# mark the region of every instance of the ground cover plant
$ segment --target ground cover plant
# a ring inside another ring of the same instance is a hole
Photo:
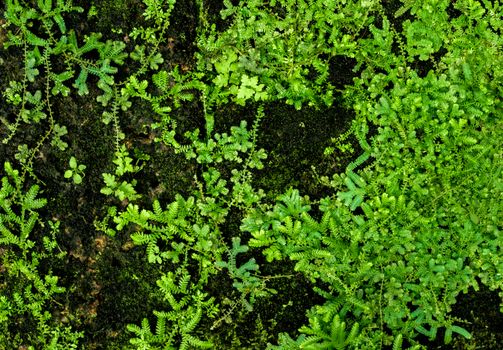
[[[503,341],[503,221],[503,108],[502,6],[499,0],[341,1],[301,0],[242,1],[168,0],[79,1],[75,0],[8,0],[3,4],[0,26],[1,99],[0,112],[0,349],[454,349],[497,348]]]

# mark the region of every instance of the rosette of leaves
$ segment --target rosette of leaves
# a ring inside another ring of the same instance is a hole
[[[70,169],[66,170],[64,174],[65,179],[66,178],[72,178],[73,182],[78,185],[82,183],[83,177],[85,176],[84,171],[87,167],[83,164],[78,164],[76,158],[72,156],[69,161],[69,163]]]

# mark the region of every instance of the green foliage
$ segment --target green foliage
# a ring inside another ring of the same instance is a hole
[[[143,231],[131,235],[135,244],[146,244],[149,263],[161,263],[168,259],[177,264],[188,249],[195,250],[190,255],[205,267],[204,274],[205,278],[216,271],[209,268],[216,261],[221,261],[220,255],[224,250],[220,242],[220,224],[224,222],[231,206],[249,208],[263,196],[262,192],[254,190],[251,185],[251,173],[249,168],[261,168],[261,160],[266,156],[263,150],[255,151],[255,135],[246,130],[246,123],[242,122],[240,127],[231,127],[231,134],[217,134],[207,142],[199,141],[199,129],[187,134],[193,143],[183,147],[174,140],[175,150],[183,151],[188,159],[196,158],[197,161],[205,165],[224,162],[243,164],[242,169],[233,169],[230,181],[233,185],[230,189],[229,181],[223,178],[220,171],[216,167],[210,166],[203,173],[204,185],[196,179],[198,187],[194,192],[194,197],[184,198],[179,196],[163,210],[159,201],[154,201],[152,210],[141,209],[136,205],[130,204],[125,212],[117,214],[115,220],[118,231],[133,222]],[[160,251],[158,241],[166,241],[172,248],[166,251]],[[104,174],[104,178],[112,184],[116,183],[114,175]],[[101,192],[111,195],[113,187],[108,185]],[[248,159],[244,158],[239,154],[248,154]]]
[[[174,147],[176,152],[183,152],[188,160],[195,158],[198,163],[203,164],[221,163],[223,160],[238,163],[242,163],[244,158],[239,154],[248,153],[249,157],[248,166],[252,168],[263,168],[262,160],[266,158],[266,154],[264,150],[255,150],[252,140],[254,136],[253,133],[247,130],[247,122],[241,121],[240,125],[231,127],[231,131],[230,135],[226,133],[220,134],[216,132],[212,138],[205,140],[200,140],[199,136],[200,132],[199,129],[186,133],[184,136],[192,142],[187,145],[180,145],[173,137],[163,139]],[[169,135],[175,136],[174,129]]]
[[[193,349],[205,349],[214,347],[211,342],[202,340],[193,334],[203,314],[203,310],[207,313],[211,314],[217,311],[213,303],[213,298],[206,299],[206,294],[195,290],[190,283],[190,276],[187,271],[183,271],[177,284],[175,281],[174,274],[169,273],[156,282],[173,311],[154,311],[157,321],[155,329],[155,333],[152,333],[151,328],[147,319],[143,319],[141,327],[132,324],[128,325],[128,331],[134,333],[136,337],[130,339],[130,343],[135,346],[134,349],[175,349],[174,345],[177,341],[177,336],[181,338],[178,349],[184,350]]]
[[[151,25],[147,27],[134,28],[133,32],[130,34],[134,38],[139,37],[144,41],[150,44],[158,45],[165,31],[169,25],[169,21],[171,13],[176,2],[175,0],[162,1],[150,0],[144,0],[145,9],[143,13],[144,18],[148,21],[152,21],[155,25]]]
[[[281,197],[272,211],[252,211],[243,222],[242,229],[251,233],[250,246],[262,247],[267,260],[291,259],[297,261],[295,269],[301,271],[314,281],[320,281],[329,286],[327,297],[346,307],[345,313],[357,319],[365,346],[376,344],[400,346],[401,340],[395,340],[382,330],[382,324],[414,345],[414,335],[419,332],[433,339],[442,327],[445,331],[444,343],[450,343],[453,331],[469,339],[470,334],[448,315],[459,293],[478,288],[478,280],[494,289],[501,290],[501,261],[498,257],[502,191],[501,176],[503,166],[500,148],[501,138],[497,130],[501,130],[501,87],[490,77],[501,77],[501,64],[492,65],[486,62],[499,62],[500,53],[495,48],[501,44],[501,38],[484,23],[484,34],[470,26],[472,20],[488,21],[468,9],[468,1],[458,1],[455,6],[463,12],[459,19],[450,22],[446,16],[447,1],[431,1],[436,6],[412,6],[418,19],[404,22],[407,44],[403,44],[385,19],[380,30],[374,26],[372,39],[361,39],[362,51],[356,57],[364,67],[362,74],[347,91],[348,101],[353,102],[357,115],[353,127],[364,153],[347,167],[346,174],[335,174],[330,183],[337,193],[320,201],[321,218],[313,219],[308,207],[283,216],[278,206],[285,206],[285,198],[293,198],[291,190]],[[405,63],[418,56],[419,60],[431,59],[441,46],[447,51],[432,70],[422,77]],[[395,39],[405,56],[398,55],[390,50]],[[362,171],[354,170],[368,160],[370,164]],[[387,74],[375,73],[376,69],[384,70]],[[297,198],[297,208],[304,204]],[[376,132],[369,136],[369,128]],[[384,53],[377,51],[377,44]]]
[[[230,133],[212,133],[214,119],[207,113],[206,118],[207,138],[200,139],[198,129],[184,135],[192,142],[187,145],[181,145],[174,139],[169,140],[169,145],[173,146],[176,152],[183,152],[188,160],[193,159],[204,167],[202,173],[202,183],[196,175],[193,195],[185,199],[180,195],[176,195],[175,200],[164,208],[158,200],[154,200],[151,210],[143,209],[139,205],[130,203],[125,211],[111,213],[117,230],[121,231],[127,227],[135,227],[131,237],[134,244],[145,246],[147,259],[149,263],[165,266],[182,266],[162,277],[158,284],[174,312],[172,316],[168,313],[163,313],[173,324],[169,337],[148,333],[146,327],[133,329],[137,336],[135,342],[141,342],[137,339],[149,339],[146,343],[179,344],[180,348],[195,347],[212,347],[208,343],[188,334],[181,334],[181,340],[177,340],[175,334],[185,327],[174,322],[180,322],[179,315],[183,312],[190,314],[196,312],[196,319],[189,323],[195,326],[201,316],[202,309],[194,305],[193,295],[204,294],[204,287],[212,276],[221,272],[224,267],[234,281],[234,286],[241,294],[240,305],[249,310],[256,299],[274,291],[266,288],[263,280],[250,272],[259,270],[253,259],[240,266],[236,266],[236,255],[247,250],[247,246],[240,246],[240,238],[235,238],[232,249],[228,251],[229,261],[221,259],[227,250],[223,240],[221,228],[225,223],[230,210],[235,206],[246,211],[261,200],[263,193],[254,189],[251,184],[252,176],[251,169],[259,169],[263,167],[261,160],[265,158],[265,150],[256,150],[256,135],[258,123],[263,116],[261,108],[251,132],[244,121],[237,127],[231,127]],[[195,266],[199,269],[198,280],[190,291],[186,288],[189,278],[185,271],[185,266]],[[209,317],[214,317],[219,313],[212,301],[207,303]],[[179,294],[187,294],[180,300],[175,297],[175,292]],[[173,281],[178,279],[181,283],[176,289]],[[161,85],[159,74],[155,84]],[[231,179],[223,177],[226,172]],[[187,310],[182,308],[191,305]],[[232,171],[225,171],[226,167]]]
[[[268,345],[268,349],[401,349],[404,343],[418,350],[417,334],[433,339],[442,334],[446,345],[457,335],[470,339],[471,335],[450,312],[460,293],[478,289],[480,283],[503,293],[503,268],[501,228],[503,190],[502,117],[501,5],[485,0],[445,0],[405,1],[389,19],[389,3],[377,0],[354,1],[288,0],[223,2],[221,30],[209,23],[204,0],[197,1],[200,13],[195,64],[180,65],[164,55],[172,46],[164,47],[175,1],[143,0],[144,24],[123,37],[135,48],[127,55],[124,42],[102,39],[100,32],[81,37],[68,25],[69,15],[84,11],[66,0],[7,1],[5,8],[5,48],[16,47],[22,56],[18,78],[7,83],[2,95],[15,114],[0,119],[7,129],[3,142],[9,144],[22,128],[31,125],[37,132],[27,140],[15,141],[14,157],[24,169],[22,175],[6,162],[0,192],[0,247],[2,276],[0,280],[0,344],[9,348],[76,349],[80,335],[51,315],[58,310],[54,297],[66,291],[52,273],[50,261],[63,256],[56,241],[60,221],[43,221],[39,214],[48,201],[39,197],[39,185],[24,187],[25,173],[34,174],[34,158],[46,142],[61,152],[68,148],[68,131],[59,118],[54,101],[90,94],[92,81],[101,92],[96,101],[106,108],[100,120],[115,127],[114,171],[104,172],[102,193],[123,202],[108,208],[105,218],[94,221],[96,229],[114,237],[118,231],[128,234],[135,245],[144,247],[146,261],[158,270],[156,286],[166,305],[153,315],[139,315],[138,325],[129,324],[131,349],[220,348],[219,334],[208,334],[237,310],[242,317],[258,299],[276,291],[267,288],[253,253],[261,252],[268,262],[294,261],[296,271],[311,281],[325,302],[307,311],[309,323],[300,328],[298,338],[281,332],[278,345]],[[265,167],[266,151],[257,147],[259,123],[267,118],[261,105],[251,128],[240,116],[224,116],[233,126],[223,133],[219,113],[233,110],[232,103],[242,106],[283,101],[298,108],[333,104],[336,92],[342,92],[345,105],[356,113],[352,125],[324,153],[359,151],[343,172],[321,179],[329,187],[327,196],[316,202],[290,188],[274,201],[254,186],[254,175]],[[194,164],[194,187],[167,200],[146,197],[137,186],[142,161],[149,161],[148,155],[132,157],[123,141],[121,112],[136,113],[138,99],[153,111],[140,111],[150,125],[139,125],[132,117],[127,120],[128,128],[150,129],[157,141]],[[335,87],[337,59],[355,59],[353,84],[342,91]],[[199,103],[201,120],[195,121],[206,129],[179,130],[192,124],[176,114],[189,102]],[[72,158],[65,176],[80,184],[85,167]],[[230,278],[236,291],[218,301],[220,282]],[[123,82],[115,82],[118,70],[129,59]],[[98,9],[92,5],[87,16],[101,19]],[[272,338],[262,334],[262,344]],[[359,142],[349,143],[350,134]]]
[[[242,298],[246,298],[249,294],[249,300],[246,301],[245,305],[248,309],[248,311],[252,311],[251,308],[257,297],[267,296],[269,292],[275,293],[275,291],[270,289],[266,289],[264,281],[255,275],[252,275],[251,272],[259,270],[259,266],[256,263],[254,258],[249,259],[247,262],[237,267],[236,262],[236,258],[239,253],[246,253],[249,248],[245,245],[241,245],[241,239],[235,236],[232,240],[232,247],[228,253],[229,261],[217,261],[216,264],[219,267],[228,269],[230,277],[234,280],[233,286],[242,294]]]
[[[197,42],[200,52],[197,53],[199,71],[213,70],[213,74],[206,74],[213,79],[209,99],[221,102],[232,100],[239,104],[243,104],[248,100],[283,100],[299,109],[306,103],[310,105],[332,104],[335,89],[329,81],[329,61],[338,55],[355,56],[352,52],[356,47],[356,39],[366,25],[372,22],[372,13],[379,1],[366,1],[362,3],[358,1],[331,2],[311,0],[302,1],[286,0],[268,2],[258,1],[240,2],[237,6],[228,1],[224,1],[225,8],[221,12],[222,19],[230,20],[231,25],[220,33],[214,25],[203,28]]]
[[[31,151],[26,144],[22,144],[17,147],[18,151],[15,155],[15,159],[17,159],[22,166],[31,171],[32,171],[32,167],[29,163],[30,157],[32,153]]]
[[[219,91],[218,96],[215,94],[214,98],[218,101],[226,102],[226,95],[234,95],[237,104],[244,105],[246,100],[253,98],[255,101],[266,100],[268,99],[267,92],[263,91],[265,85],[261,84],[258,84],[258,77],[250,77],[245,74],[241,76],[237,73],[239,66],[237,60],[238,56],[233,50],[227,49],[223,54],[222,60],[214,63],[215,68],[217,75],[212,81],[215,88],[223,91]]]
[[[55,254],[55,250],[58,246],[55,238],[60,222],[50,223],[52,230],[51,235],[43,235],[41,247],[37,247],[36,236],[40,234],[39,215],[37,211],[46,205],[47,200],[43,198],[37,198],[39,191],[39,186],[33,185],[24,193],[23,186],[23,180],[18,171],[13,169],[7,161],[4,165],[5,174],[2,178],[2,186],[0,190],[0,250],[2,251],[1,264],[4,273],[0,287],[0,343],[7,348],[17,348],[28,344],[47,349],[77,349],[78,338],[83,337],[81,333],[73,332],[70,327],[65,327],[52,318],[49,308],[55,294],[65,293],[65,288],[58,286],[58,277],[48,273],[41,273],[40,263],[51,257],[60,258],[66,253]],[[22,326],[32,327],[30,333],[22,333],[14,329],[20,330]]]
[[[39,191],[39,187],[35,185],[30,188],[26,194],[20,194],[22,183],[22,179],[19,175],[18,171],[13,169],[9,162],[4,163],[4,169],[7,175],[2,178],[2,187],[0,193],[1,207],[4,212],[0,217],[0,227],[2,235],[0,242],[2,244],[16,245],[24,251],[33,247],[33,242],[28,239],[29,235],[36,223],[39,215],[34,210],[42,208],[47,203],[46,199],[40,199],[36,198]],[[12,206],[17,204],[21,206],[21,211],[19,215],[14,212]],[[9,182],[9,176],[14,183]]]
[[[103,179],[105,183],[105,187],[101,188],[101,193],[108,195],[113,195],[122,201],[126,199],[130,201],[133,201],[140,197],[134,188],[136,184],[136,180],[132,180],[131,182],[117,180],[115,175],[105,173],[101,175],[103,175]]]
[[[174,147],[176,153],[183,153],[188,160],[194,159],[205,167],[203,174],[206,186],[206,190],[200,190],[198,205],[203,216],[209,216],[217,222],[223,221],[228,211],[225,207],[237,206],[246,210],[259,202],[264,195],[263,191],[254,189],[251,184],[252,178],[252,169],[260,170],[264,167],[262,160],[268,158],[265,149],[256,149],[256,141],[258,126],[264,116],[263,109],[259,108],[256,119],[251,131],[247,130],[247,123],[242,120],[239,126],[233,126],[230,133],[212,133],[214,122],[213,116],[209,113],[205,114],[206,122],[207,137],[201,140],[199,128],[188,132],[183,135],[192,142],[183,146],[175,139],[176,129],[165,129],[163,135],[163,142]],[[230,168],[231,178],[227,180],[221,178],[221,173],[218,169],[225,165]],[[230,179],[232,190],[227,186]]]
[[[100,33],[94,33],[79,39],[74,31],[67,28],[66,17],[72,13],[84,11],[81,7],[73,6],[71,1],[38,0],[35,7],[30,1],[8,0],[5,11],[7,39],[3,44],[7,50],[12,46],[20,48],[23,53],[23,74],[19,79],[10,81],[9,86],[3,93],[7,102],[14,106],[16,116],[13,122],[2,119],[9,133],[3,137],[3,143],[8,143],[18,132],[22,124],[38,124],[45,119],[48,123],[34,129],[36,134],[35,144],[23,158],[23,170],[36,178],[32,164],[35,157],[46,141],[51,140],[50,144],[64,151],[69,145],[60,138],[67,133],[66,128],[57,122],[58,115],[54,112],[53,100],[57,96],[69,97],[73,91],[82,96],[89,94],[88,78],[91,74],[97,78],[96,86],[104,93],[96,98],[105,106],[113,96],[114,79],[113,75],[118,71],[116,65],[122,65],[127,55],[123,51],[126,45],[122,42],[109,40],[102,42]],[[82,174],[72,170],[72,176],[75,182],[80,182]]]
[[[241,230],[250,232],[253,237],[249,242],[250,247],[267,247],[263,251],[268,261],[279,260],[294,252],[292,245],[287,245],[287,242],[291,239],[299,242],[303,241],[307,244],[314,239],[320,237],[321,233],[315,228],[309,228],[301,223],[305,220],[313,221],[307,214],[311,207],[306,204],[309,198],[301,198],[297,190],[290,189],[283,195],[278,198],[278,202],[272,211],[268,211],[264,213],[259,209],[255,209],[242,221]]]
[[[331,322],[326,323],[325,316],[322,320],[315,310],[308,312],[309,318],[309,326],[304,326],[299,330],[302,334],[294,340],[287,333],[280,333],[278,345],[268,344],[267,350],[289,350],[312,349],[358,349],[362,348],[361,341],[362,335],[359,331],[358,323],[354,323],[349,332],[346,328],[346,323],[342,321],[339,315],[336,313]],[[393,342],[392,350],[401,350],[403,338],[401,334],[398,334]],[[363,345],[365,349],[380,349],[380,344],[376,343]],[[418,345],[407,348],[410,350],[417,350],[422,348]]]
[[[422,6],[411,6],[410,12],[415,15],[414,21],[407,20],[402,24],[406,35],[407,50],[408,56],[411,60],[418,55],[420,60],[424,61],[428,59],[442,47],[442,43],[446,40],[450,30],[449,21],[449,16],[446,9],[451,2],[446,0],[442,1],[433,0],[435,1],[428,1]]]
[[[219,248],[218,236],[219,232],[217,225],[201,224],[195,215],[197,206],[193,197],[186,199],[177,194],[176,200],[163,209],[157,199],[153,204],[153,210],[139,209],[138,205],[129,204],[126,211],[119,214],[115,219],[118,230],[122,230],[126,225],[133,223],[137,225],[140,230],[130,236],[136,245],[146,245],[147,256],[150,263],[161,263],[165,260],[177,263],[185,259],[186,251],[191,248],[195,250],[192,256],[206,265],[210,265],[214,254],[218,255],[222,248]],[[168,243],[168,248],[164,251],[160,250],[159,243],[163,241]],[[205,270],[206,275],[211,271]],[[194,218],[198,221],[193,222]]]
[[[133,201],[141,197],[136,191],[134,187],[138,181],[134,179],[130,181],[124,180],[121,183],[119,178],[128,173],[135,173],[141,170],[141,167],[132,163],[133,159],[129,157],[129,153],[123,144],[115,153],[115,157],[113,162],[116,166],[115,171],[115,175],[108,173],[101,173],[106,186],[101,189],[101,193],[108,195],[113,195],[122,201],[126,199],[130,201]]]
[[[73,182],[78,185],[82,183],[83,177],[85,176],[84,171],[86,168],[86,166],[82,164],[78,164],[76,158],[72,156],[69,161],[70,169],[66,170],[64,174],[65,179],[66,178],[72,178]]]
[[[152,80],[153,84],[157,90],[159,94],[153,94],[147,91],[149,86],[149,81],[145,80],[140,81],[133,75],[121,90],[121,96],[127,99],[131,97],[137,97],[147,101],[151,104],[152,110],[162,118],[162,123],[152,125],[156,128],[163,125],[171,125],[172,121],[170,117],[172,109],[168,103],[168,101],[173,104],[176,108],[180,107],[181,101],[193,100],[194,95],[190,92],[195,89],[204,89],[204,87],[196,78],[180,75],[178,67],[175,68],[169,72],[162,70],[152,75]]]
[[[54,127],[54,133],[53,138],[51,141],[51,145],[57,147],[62,151],[63,151],[68,147],[67,143],[61,140],[61,137],[67,134],[67,128],[64,126],[60,126],[59,124],[55,124]]]
[[[341,349],[350,348],[356,344],[356,339],[358,335],[358,323],[354,323],[349,332],[346,329],[346,323],[340,320],[339,315],[335,315],[331,323],[325,324],[318,319],[314,314],[309,319],[310,325],[309,327],[305,326],[299,330],[308,336],[301,342],[300,347],[302,349]]]
[[[348,170],[348,175],[344,178],[344,182],[348,189],[348,192],[339,192],[338,197],[343,200],[345,205],[349,206],[352,211],[359,207],[362,203],[365,195],[365,188],[366,184],[364,180],[359,176]]]
[[[105,105],[110,98],[111,88],[113,84],[113,74],[117,72],[117,68],[111,66],[111,63],[122,65],[127,54],[122,52],[125,46],[122,42],[114,41],[100,42],[101,34],[93,33],[89,36],[84,38],[83,45],[79,45],[76,35],[73,30],[67,31],[63,15],[72,11],[83,12],[82,8],[73,6],[70,1],[58,1],[54,3],[50,1],[38,1],[39,9],[31,8],[22,2],[16,1],[7,1],[6,19],[21,30],[15,33],[9,32],[9,40],[4,44],[8,47],[12,45],[18,46],[30,45],[34,48],[26,50],[26,77],[29,82],[33,82],[35,78],[39,73],[37,66],[43,64],[50,70],[45,72],[47,79],[53,83],[51,90],[52,95],[61,94],[66,97],[71,90],[63,83],[71,79],[75,79],[73,84],[79,95],[88,94],[87,78],[89,74],[96,75],[99,79],[97,85],[105,93],[97,99]],[[56,73],[51,69],[50,56],[63,56],[68,68],[62,72]],[[45,38],[33,33],[31,28],[33,21],[38,21],[44,29]],[[93,61],[86,59],[84,55],[94,50],[99,54],[99,59]],[[74,64],[78,66],[78,75],[73,69]],[[53,28],[56,23],[59,33]]]

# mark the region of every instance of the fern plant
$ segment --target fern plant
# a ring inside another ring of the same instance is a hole
[[[336,90],[330,81],[329,61],[338,55],[352,57],[356,48],[356,37],[374,20],[372,15],[380,1],[366,1],[362,3],[357,1],[329,2],[310,0],[295,1],[291,0],[280,0],[271,2],[255,1],[241,2],[235,5],[230,1],[225,1],[220,17],[232,23],[224,31],[218,31],[214,25],[202,28],[197,42],[199,49],[197,55],[199,72],[213,71],[207,76],[211,81],[210,99],[220,103],[230,100],[242,105],[248,100],[283,100],[299,109],[305,104],[313,105],[332,104]],[[204,1],[200,1],[200,8],[203,9]]]
[[[113,82],[113,74],[117,72],[117,68],[111,66],[112,63],[121,65],[127,55],[123,51],[125,43],[115,41],[100,42],[101,34],[94,33],[84,39],[84,45],[79,45],[75,32],[67,30],[63,15],[68,12],[74,11],[83,12],[82,8],[74,6],[70,2],[60,1],[55,2],[42,0],[37,2],[38,8],[29,7],[22,2],[9,0],[7,3],[6,18],[10,23],[20,29],[15,33],[9,32],[8,36],[9,40],[4,44],[8,47],[12,45],[21,46],[25,45],[27,67],[26,73],[28,81],[32,81],[40,73],[35,67],[42,65],[51,67],[51,55],[62,56],[70,68],[57,74],[51,68],[46,72],[47,78],[52,83],[51,95],[61,94],[66,97],[71,91],[63,82],[75,78],[73,85],[77,90],[78,94],[83,95],[88,94],[87,77],[91,74],[99,78],[97,85],[104,93],[97,100],[105,104],[110,99]],[[30,28],[34,21],[40,23],[46,37],[34,33]],[[97,51],[99,59],[94,62],[86,59],[82,56],[93,50]],[[78,76],[72,68],[75,64],[79,69]],[[59,34],[53,30],[54,25],[58,26]],[[30,45],[30,50],[26,47]]]
[[[305,326],[300,329],[301,332],[307,335],[307,337],[303,337],[298,348],[303,349],[348,349],[352,347],[356,344],[355,340],[358,335],[358,323],[353,324],[349,332],[346,331],[346,326],[345,322],[341,321],[339,315],[335,315],[331,323],[327,325],[325,325],[318,320],[315,315],[311,315],[309,321],[311,322],[309,327]]]
[[[303,242],[307,245],[314,240],[318,240],[322,233],[316,230],[318,228],[308,229],[302,224],[305,218],[310,221],[312,218],[305,214],[312,208],[307,203],[307,198],[300,197],[298,190],[290,189],[283,195],[278,198],[278,202],[272,211],[263,212],[260,208],[253,209],[250,213],[243,221],[241,226],[241,230],[250,232],[253,237],[248,244],[253,247],[265,247],[263,253],[269,262],[283,259],[296,250],[295,245],[289,244],[292,239],[298,243]]]
[[[163,318],[172,322],[168,333],[148,333],[149,326],[145,324],[141,327],[129,327],[137,336],[131,340],[147,349],[152,344],[171,346],[177,345],[183,348],[212,346],[190,334],[201,317],[202,307],[196,306],[194,296],[204,295],[205,287],[211,276],[221,273],[224,267],[235,282],[235,286],[242,295],[241,301],[243,306],[249,309],[256,299],[274,291],[265,288],[264,283],[259,277],[253,275],[249,272],[258,270],[258,265],[252,260],[242,266],[236,266],[236,255],[248,247],[240,245],[239,238],[235,239],[233,246],[230,250],[226,248],[222,234],[222,228],[232,207],[248,210],[261,200],[263,193],[254,189],[251,184],[252,176],[251,169],[259,169],[263,167],[262,161],[265,157],[265,150],[256,150],[256,135],[259,120],[264,116],[261,108],[251,131],[249,131],[245,122],[231,128],[230,133],[213,133],[213,117],[206,113],[206,138],[201,138],[198,129],[185,134],[191,143],[183,146],[174,138],[176,134],[174,130],[167,132],[174,137],[164,142],[174,147],[177,152],[184,153],[188,161],[193,159],[203,166],[201,177],[195,176],[195,186],[192,196],[185,198],[177,194],[175,200],[164,207],[158,200],[153,200],[152,209],[144,209],[138,204],[129,203],[125,211],[112,210],[109,217],[115,222],[117,231],[134,228],[131,237],[134,244],[145,246],[148,263],[163,265],[171,271],[158,281],[158,285],[173,311],[156,313],[161,323]],[[191,289],[186,288],[190,277],[186,270],[188,265],[197,268],[198,279]],[[203,308],[213,311],[207,311],[207,317],[217,317],[218,310],[212,298]],[[191,326],[181,326],[179,314],[187,311],[187,320]],[[104,220],[99,226],[108,232]],[[225,261],[223,257],[228,250],[229,261]],[[180,280],[181,285],[172,284],[174,280]],[[180,294],[181,300],[176,299],[175,294]],[[180,266],[175,271],[172,266]]]
[[[213,315],[217,311],[212,298],[207,299],[205,294],[191,287],[190,280],[190,276],[186,270],[178,270],[177,274],[181,276],[177,284],[173,273],[169,273],[156,282],[173,311],[165,312],[154,311],[157,321],[155,329],[155,333],[152,333],[151,328],[147,319],[143,319],[141,327],[134,325],[128,325],[128,330],[137,336],[130,339],[130,343],[135,346],[134,349],[179,349],[183,350],[194,349],[203,349],[212,348],[213,344],[210,342],[202,340],[192,334],[200,321],[203,314],[203,308],[207,314]],[[177,343],[177,337],[181,337],[178,348],[173,345]],[[181,295],[177,301],[177,295]]]
[[[73,6],[71,1],[62,1],[42,0],[36,1],[36,7],[27,1],[9,0],[6,4],[5,17],[7,21],[7,39],[4,44],[7,49],[11,46],[19,47],[23,53],[23,75],[17,80],[12,80],[4,93],[7,101],[16,107],[16,116],[12,119],[2,119],[7,131],[2,143],[8,143],[16,134],[22,124],[40,124],[42,120],[46,121],[37,132],[38,136],[34,145],[30,146],[22,162],[24,172],[36,177],[33,171],[33,159],[45,142],[51,140],[52,145],[64,150],[68,144],[60,139],[66,134],[66,128],[60,124],[53,106],[54,97],[60,95],[67,98],[72,91],[82,96],[89,94],[88,80],[89,74],[98,78],[96,85],[103,93],[96,100],[106,106],[113,96],[114,78],[118,65],[122,65],[127,54],[123,52],[126,45],[122,42],[109,40],[101,41],[101,33],[92,33],[79,41],[74,31],[67,28],[65,17],[70,13],[84,11],[81,7]],[[96,53],[96,59],[88,59],[89,53]]]
[[[3,276],[0,286],[0,343],[7,348],[16,348],[26,346],[35,346],[47,349],[77,349],[78,339],[82,337],[82,333],[72,331],[70,327],[64,326],[54,319],[49,311],[53,300],[54,296],[65,292],[65,288],[58,285],[58,277],[49,272],[43,274],[40,267],[41,262],[51,257],[62,258],[65,252],[56,253],[58,247],[55,237],[58,232],[59,223],[49,225],[52,229],[51,233],[42,236],[42,247],[37,247],[35,233],[39,234],[40,230],[38,210],[46,206],[47,200],[43,198],[38,198],[39,189],[38,185],[33,185],[25,193],[23,179],[17,170],[13,169],[10,163],[6,162],[4,166],[5,174],[2,178],[2,185],[0,189],[0,248],[2,252],[2,269],[6,272]],[[21,327],[34,327],[29,333],[23,332]]]
[[[228,261],[216,261],[216,267],[225,268],[228,270],[230,276],[233,280],[233,287],[237,289],[242,295],[241,299],[248,311],[252,311],[253,305],[257,297],[263,297],[269,295],[269,293],[276,293],[276,291],[272,289],[266,288],[265,283],[260,277],[250,274],[259,270],[259,267],[254,258],[249,259],[247,262],[238,267],[237,265],[236,258],[238,254],[247,252],[249,248],[245,245],[241,245],[241,239],[238,237],[233,237],[232,242],[232,247],[228,252]]]
[[[141,197],[136,191],[134,187],[138,181],[134,179],[130,181],[124,180],[120,181],[120,178],[129,173],[135,173],[141,170],[141,166],[133,165],[133,160],[130,156],[124,144],[115,152],[115,157],[113,161],[115,165],[115,175],[108,173],[102,173],[103,179],[105,185],[100,192],[106,195],[113,195],[122,201],[126,199],[129,201],[133,201]]]
[[[345,319],[354,319],[360,326],[362,346],[398,346],[402,338],[416,346],[415,336],[420,333],[434,340],[441,329],[448,344],[455,333],[467,338],[472,337],[450,313],[459,294],[479,287],[480,282],[501,291],[501,260],[498,256],[497,238],[501,229],[501,185],[502,157],[500,150],[501,136],[496,130],[501,130],[501,88],[491,77],[501,77],[502,67],[499,63],[501,38],[496,32],[501,23],[489,25],[490,18],[478,1],[457,1],[454,5],[462,14],[451,21],[445,15],[447,2],[441,1],[417,10],[417,18],[406,23],[403,33],[384,18],[380,27],[371,31],[373,38],[360,40],[362,50],[357,57],[363,70],[354,87],[347,90],[348,101],[353,105],[357,114],[352,127],[365,153],[348,166],[346,174],[333,176],[330,185],[336,193],[321,200],[318,213],[314,215],[308,201],[295,200],[289,207],[298,208],[289,215],[283,214],[291,190],[279,199],[273,211],[254,210],[244,219],[241,229],[251,233],[250,246],[262,247],[264,255],[270,260],[293,259],[296,263],[295,270],[301,271],[314,282],[322,282],[326,287],[323,296],[347,307]],[[407,63],[434,57],[441,47],[446,50],[429,72],[417,72]],[[443,33],[426,38],[417,31],[436,20]],[[477,21],[484,23],[476,29],[469,25]],[[395,41],[400,50],[391,50]],[[437,6],[440,13],[431,13]],[[402,39],[408,35],[406,45]],[[499,62],[493,66],[486,62]]]

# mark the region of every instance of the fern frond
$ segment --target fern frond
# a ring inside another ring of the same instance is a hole
[[[175,201],[168,206],[168,211],[167,220],[171,221],[176,219],[178,215],[178,212],[180,208],[180,204],[179,201]]]
[[[356,339],[357,335],[358,337],[359,329],[359,325],[358,323],[354,323],[346,339],[345,344],[348,345],[352,344]]]
[[[22,204],[23,208],[26,210],[40,209],[46,205],[47,201],[46,199],[36,199],[36,197],[39,191],[39,187],[37,185],[33,185],[28,191],[25,195]]]
[[[309,347],[312,345],[317,344],[321,341],[323,340],[323,336],[316,336],[312,335],[314,336],[309,336],[304,338],[299,347],[300,349],[304,349]]]
[[[177,291],[185,294],[186,293],[188,292],[188,287],[190,280],[191,276],[188,272],[184,271],[179,281]]]
[[[187,322],[182,325],[181,330],[182,334],[184,334],[192,332],[200,321],[202,315],[202,311],[201,307],[197,307],[195,313],[189,313],[190,317],[190,318]],[[189,310],[193,310],[190,307]]]
[[[355,160],[348,165],[347,168],[346,172],[348,173],[352,173],[354,169],[355,169],[369,159],[371,153],[365,152],[362,154]]]
[[[285,194],[279,196],[278,200],[284,203],[280,204],[277,204],[275,208],[275,212],[280,213],[281,217],[285,217],[290,216],[295,217],[303,212],[307,212],[311,209],[310,205],[304,204],[304,200],[300,196],[298,190],[290,188]]]
[[[160,312],[154,311],[154,315],[157,317],[156,330],[156,337],[158,338],[162,338],[165,336],[166,328],[166,316],[164,313]]]
[[[30,215],[27,221],[22,223],[20,226],[20,239],[23,241],[27,240],[29,235],[33,229],[36,223],[38,218],[38,213],[33,213],[35,214]]]
[[[4,226],[1,219],[0,220],[0,234],[1,232],[0,240],[0,244],[9,245],[13,245],[20,246],[21,242],[18,236],[14,235],[11,231]]]
[[[301,215],[301,217],[309,229],[313,231],[319,231],[323,234],[326,227],[324,229],[323,225],[320,225],[320,223],[310,216],[307,212],[303,212]]]
[[[394,17],[397,18],[401,16],[406,13],[406,12],[412,8],[415,2],[414,0],[403,0],[401,1],[405,3],[395,12]]]
[[[132,234],[131,233],[131,238],[134,244],[137,245],[142,245],[150,243],[155,237],[153,235],[149,235],[142,232],[137,232]]]
[[[152,76],[152,80],[155,85],[163,92],[166,92],[169,86],[169,77],[168,72],[163,70],[164,71],[160,71]]]
[[[157,220],[158,217],[162,217],[163,211],[163,210],[159,201],[157,199],[153,201],[152,205],[153,211]]]
[[[124,62],[124,59],[128,56],[127,53],[123,52],[126,46],[125,42],[117,41],[107,40],[105,44],[100,45],[98,50],[100,54],[102,60],[109,60],[121,66]]]
[[[201,340],[189,334],[185,334],[183,337],[179,350],[187,350],[193,348],[197,348],[208,349],[213,347],[213,343],[206,341]]]
[[[393,342],[392,349],[393,350],[402,350],[402,346],[403,338],[402,334],[398,334],[395,338]]]

